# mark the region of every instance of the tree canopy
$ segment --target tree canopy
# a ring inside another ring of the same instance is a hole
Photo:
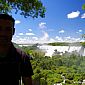
[[[34,74],[32,77],[33,81],[33,84],[36,85],[52,85],[56,84],[57,85],[57,83],[62,83],[62,85],[81,85],[80,82],[83,83],[83,80],[85,80],[85,56],[78,56],[74,54],[68,55],[54,55],[51,57],[46,57],[44,53],[45,52],[39,49],[35,49],[35,45],[34,45],[33,44],[32,49],[28,49],[32,47],[30,46],[23,48],[22,46],[22,50],[26,52],[29,56],[29,53],[32,57],[32,58],[31,62]],[[33,48],[34,47],[34,50]]]
[[[20,15],[23,15],[25,17],[29,17],[29,16],[33,18],[38,18],[38,16],[39,16],[43,18],[45,17],[45,12],[46,10],[44,5],[43,7],[43,3],[39,0],[0,0],[0,13],[8,13],[6,14],[11,13],[12,9],[16,10],[15,11],[15,13],[16,15],[19,11]]]
[[[85,10],[85,2],[82,6],[82,9]]]

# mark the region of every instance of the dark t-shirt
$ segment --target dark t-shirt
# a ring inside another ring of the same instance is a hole
[[[12,45],[9,52],[7,56],[3,58],[0,58],[0,85],[19,85],[19,81],[22,75],[23,76],[27,77],[33,75],[33,72],[29,57],[31,57],[27,55],[19,49],[16,48]]]

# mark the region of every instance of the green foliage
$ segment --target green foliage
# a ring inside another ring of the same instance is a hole
[[[26,50],[24,51],[28,51],[30,55],[31,54],[33,56],[33,60],[31,61],[33,70],[34,71],[33,80],[34,80],[38,83],[40,84],[38,85],[51,85],[59,83],[63,83],[65,77],[66,81],[65,84],[62,85],[79,85],[79,82],[82,82],[85,78],[85,57],[81,56],[77,56],[72,54],[73,55],[67,56],[61,56],[57,55],[52,57],[44,57],[44,52],[40,51],[42,50],[37,50],[33,49],[35,50],[31,49],[33,50]],[[75,82],[77,83],[74,83]]]
[[[57,46],[74,46],[79,45],[80,47],[80,42],[76,42],[72,43],[68,42],[69,43],[63,42],[55,42],[53,43],[48,43],[48,45]]]
[[[46,12],[45,8],[40,0],[0,0],[0,13],[11,13],[11,10],[14,9],[16,14],[19,12],[21,16],[22,14],[24,17],[28,17],[29,16],[33,18],[38,18],[38,16],[43,17],[45,17],[45,10]]]
[[[50,43],[47,45],[58,46],[68,46],[68,43],[64,42],[56,42],[54,43]]]
[[[73,83],[74,82],[68,79],[66,79],[66,83],[67,85],[70,84],[72,85]]]
[[[84,47],[85,47],[85,42],[81,42],[80,44]]]
[[[81,36],[84,40],[85,38],[85,34],[82,34]],[[83,4],[82,7],[83,10],[85,10],[85,4]],[[81,44],[85,46],[85,42],[81,42]]]
[[[85,10],[85,4],[83,4],[82,7],[83,10]]]

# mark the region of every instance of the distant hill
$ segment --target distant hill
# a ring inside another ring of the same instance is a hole
[[[81,42],[67,43],[69,42],[55,42],[53,43],[48,43],[48,45],[55,46],[81,46],[83,43]],[[84,44],[85,44],[85,43],[84,43]]]

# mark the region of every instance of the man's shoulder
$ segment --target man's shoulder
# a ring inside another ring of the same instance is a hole
[[[12,48],[14,52],[14,55],[15,53],[17,57],[18,56],[23,59],[26,59],[24,58],[28,59],[32,59],[32,58],[29,53],[27,53],[20,48],[15,47],[12,42]]]
[[[31,54],[28,54],[19,48],[15,48],[18,55],[22,57],[22,59],[26,59],[24,58],[28,59],[32,59],[33,58],[29,55]]]

